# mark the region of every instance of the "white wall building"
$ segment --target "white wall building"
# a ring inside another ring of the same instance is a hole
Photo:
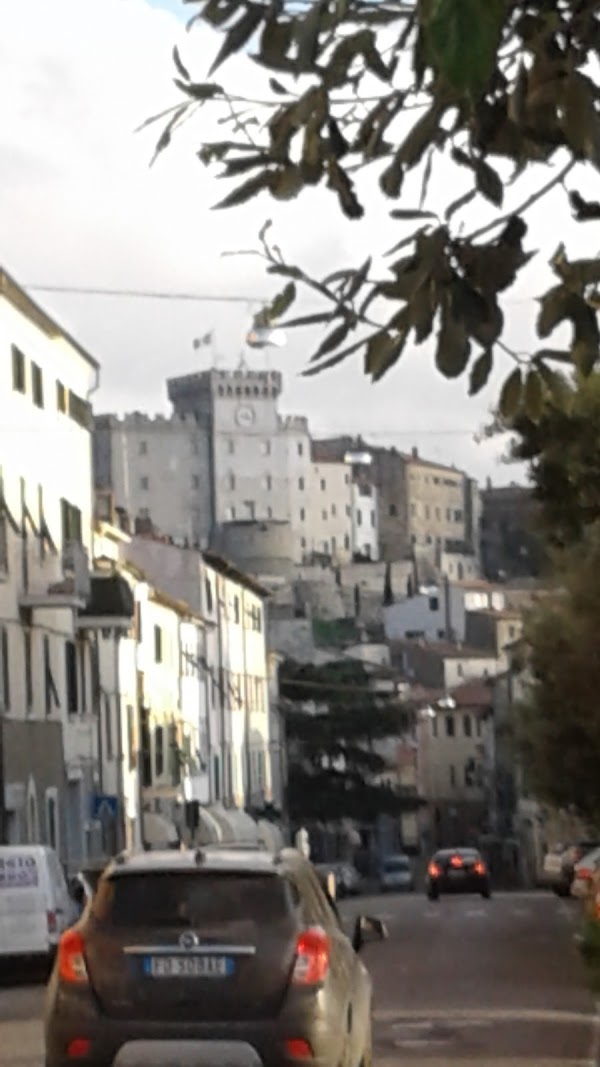
[[[316,554],[330,556],[336,563],[346,563],[352,560],[352,491],[350,471],[344,463],[312,463],[310,467],[306,509],[306,529],[307,555]]]
[[[90,798],[95,788],[94,771],[97,749],[91,645],[77,634],[75,622],[78,609],[84,605],[89,587],[88,562],[92,533],[91,413],[88,401],[98,384],[98,363],[57,323],[44,312],[7,273],[0,269],[0,698],[2,709],[0,757],[0,832],[5,841],[45,841],[57,847],[63,859],[74,864],[95,851],[97,844],[90,816]]]
[[[501,611],[505,608],[505,595],[502,590],[482,580],[450,582],[420,589],[413,597],[405,597],[384,609],[384,622],[386,637],[390,640],[419,637],[429,641],[452,639],[458,641],[465,641],[466,617],[468,612],[486,609]]]

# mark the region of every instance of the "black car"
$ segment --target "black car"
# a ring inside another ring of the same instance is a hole
[[[199,850],[121,855],[106,869],[79,922],[62,937],[48,990],[45,1018],[46,1067],[66,1067],[76,1061],[86,1067],[186,1063],[209,1065],[224,1060],[231,1067],[290,1067],[309,1059],[325,1067],[369,1067],[371,1060],[371,979],[359,956],[364,941],[383,938],[387,931],[377,919],[358,918],[350,938],[344,933],[335,904],[322,887],[312,865],[291,848],[276,855],[260,850],[209,847]]]
[[[428,866],[426,880],[426,891],[430,900],[437,900],[442,892],[480,893],[483,898],[490,899],[491,889],[488,869],[480,853],[472,848],[441,849],[434,854]]]

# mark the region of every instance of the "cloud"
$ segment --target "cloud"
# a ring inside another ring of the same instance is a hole
[[[209,127],[222,132],[206,110],[187,126],[151,170],[148,165],[159,128],[133,133],[145,118],[179,101],[172,83],[172,46],[179,41],[196,74],[203,78],[219,43],[209,30],[197,28],[187,37],[181,19],[190,12],[172,0],[52,0],[23,0],[4,11],[0,59],[3,145],[0,154],[0,222],[3,264],[23,282],[248,295],[247,305],[113,299],[36,293],[97,356],[102,363],[102,386],[96,408],[154,410],[165,407],[165,377],[206,366],[207,356],[192,350],[192,339],[214,327],[223,365],[235,365],[256,299],[273,290],[258,259],[220,257],[224,249],[255,246],[258,229],[266,217],[273,217],[278,240],[289,255],[324,273],[348,256],[355,262],[393,242],[394,234],[383,203],[362,225],[343,222],[329,192],[309,191],[296,205],[277,205],[265,198],[230,212],[210,211],[226,188],[196,160],[195,151]],[[505,366],[483,396],[473,401],[466,396],[466,381],[447,383],[439,378],[426,351],[410,352],[380,386],[370,387],[356,361],[315,379],[299,378],[315,339],[309,335],[294,334],[285,351],[248,357],[259,366],[268,360],[287,374],[286,408],[307,413],[317,431],[373,431],[403,449],[418,443],[423,454],[462,464],[479,477],[492,470],[498,445],[474,446],[473,433],[484,420]],[[227,80],[256,93],[267,83],[263,72],[245,59],[234,59],[227,67]],[[517,343],[526,327],[526,304],[510,304],[511,328]],[[434,173],[433,182],[447,189],[448,175]]]

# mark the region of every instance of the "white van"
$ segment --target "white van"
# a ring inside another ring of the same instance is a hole
[[[35,845],[18,846],[0,846],[0,960],[5,957],[44,957],[51,961],[61,935],[74,919],[74,907],[58,857],[52,848]]]

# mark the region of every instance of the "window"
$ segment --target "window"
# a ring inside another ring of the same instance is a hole
[[[322,518],[325,522],[326,521],[328,517],[328,513],[326,509],[323,509],[322,512]]]
[[[376,516],[374,511],[371,511],[371,517],[370,515],[371,523],[371,527],[374,528],[376,524]]]
[[[146,492],[149,488],[149,480],[148,476],[144,476],[140,478],[140,489]]]
[[[271,506],[267,506],[267,518],[272,520],[273,516],[273,510]]]
[[[431,720],[431,730],[433,739],[438,737],[438,720],[435,713]]]
[[[75,642],[71,641],[65,641],[65,669],[66,691],[66,701],[67,713],[72,714],[77,713],[78,709],[78,687],[77,664],[77,654]]]
[[[326,489],[326,481],[325,479],[321,479],[320,481],[320,485],[321,491],[325,491]]]
[[[127,705],[126,713],[127,729],[128,757],[128,765],[130,771],[134,769],[136,765],[137,759],[136,727],[134,707],[131,705]]]
[[[34,701],[33,681],[32,660],[32,636],[31,631],[27,629],[23,631],[24,645],[24,667],[26,712],[28,713],[32,710]]]
[[[210,614],[213,610],[213,597],[212,584],[209,578],[207,576],[205,579],[205,589],[206,609]]]
[[[397,508],[395,504],[391,504],[389,507],[389,517],[393,517],[397,515]]]
[[[303,456],[304,452],[304,447],[302,442],[298,442],[297,449],[298,456]]]
[[[347,505],[346,508],[346,515],[347,517],[351,517],[352,513],[352,509],[350,505]]]
[[[112,759],[114,755],[113,747],[112,708],[110,696],[105,695],[104,702],[105,735],[106,743],[106,755],[107,759]]]
[[[160,725],[155,728],[154,740],[155,740],[154,756],[155,774],[156,778],[160,778],[164,774],[165,766],[164,737],[164,727]]]
[[[200,486],[200,480],[198,475],[193,475],[192,478],[192,488],[197,490]]]
[[[0,629],[0,672],[1,678],[0,699],[2,703],[2,711],[6,713],[10,710],[10,688],[9,665],[9,643],[7,627],[3,626]]]
[[[301,540],[301,548],[304,549],[307,547],[307,542],[305,537],[302,537]]]
[[[446,715],[446,733],[447,737],[455,737],[455,721],[453,715]]]
[[[34,405],[40,408],[44,408],[43,376],[41,367],[33,361],[31,365],[32,385],[32,397]]]
[[[298,487],[300,491],[303,491],[305,487],[305,481],[304,477],[300,477],[298,480]]]
[[[228,486],[229,490],[235,490],[236,485],[236,481],[234,473],[230,472],[228,476]]]
[[[332,536],[331,543],[331,547],[332,553],[336,552],[337,545],[337,541],[335,536]]]
[[[428,519],[430,518],[430,509],[429,505],[425,505],[425,518]]]
[[[265,476],[265,487],[267,491],[271,491],[272,489],[272,476],[269,474]]]
[[[14,344],[12,347],[12,362],[13,390],[24,394],[26,391],[26,377],[25,356]]]
[[[4,514],[0,514],[0,571],[7,573],[9,568],[8,553],[8,529],[6,515]]]
[[[87,682],[86,661],[87,647],[85,641],[82,639],[77,642],[77,648],[79,661],[81,705],[81,712],[87,713]]]
[[[163,648],[162,631],[159,625],[154,625],[154,657],[156,663],[162,663],[163,659]]]
[[[271,442],[268,440],[261,443],[261,451],[262,455],[267,456],[271,455]]]
[[[331,504],[331,515],[332,517],[336,517],[337,513],[337,508],[335,504]]]
[[[456,671],[457,669],[457,674],[459,677],[463,677],[464,673],[462,664],[458,662],[457,666]]]
[[[48,635],[44,635],[43,642],[43,655],[45,690],[45,713],[48,717],[52,712],[53,706],[57,708],[61,706],[52,671],[50,648],[50,639]],[[75,672],[75,682],[76,680],[76,670]]]
[[[57,790],[54,788],[47,788],[45,795],[45,805],[46,823],[47,839],[49,846],[57,851],[59,842],[58,821],[58,801]],[[56,875],[55,881],[58,886],[62,880],[62,868],[57,871],[52,873]]]
[[[82,537],[82,521],[81,510],[64,499],[61,499],[62,538],[63,546],[70,542],[74,542],[81,543]]]
[[[463,518],[463,514],[462,510],[458,509],[454,511],[454,521],[458,523],[458,522],[462,522]]]
[[[301,508],[300,511],[300,519],[301,521],[305,521],[306,513],[304,508]]]
[[[450,765],[449,768],[450,787],[453,788],[456,786],[456,774],[454,765]]]
[[[516,629],[514,625],[510,625],[508,629],[509,640],[510,639],[514,639],[516,633]],[[0,555],[0,568],[1,566],[1,557]]]
[[[67,414],[67,392],[63,383],[57,380],[56,385],[56,402],[58,411]]]
[[[346,534],[344,538],[344,547],[347,552],[350,548],[350,538],[348,534]]]
[[[71,391],[69,394],[69,415],[74,421],[84,428],[91,429],[92,423],[91,405],[76,394]]]
[[[470,738],[472,735],[472,722],[471,717],[468,713],[463,716],[463,724],[464,736]]]
[[[235,443],[233,439],[228,439],[227,444],[227,450],[229,455],[233,455],[235,451]]]
[[[358,508],[356,515],[357,526],[362,526],[362,511]]]
[[[436,596],[429,596],[429,610],[433,612],[439,611],[439,598]]]
[[[235,595],[233,603],[234,611],[234,622],[239,625],[240,621],[240,601],[239,596]]]
[[[139,442],[139,447],[138,449],[139,455],[147,455],[148,451],[147,441],[143,440]]]

